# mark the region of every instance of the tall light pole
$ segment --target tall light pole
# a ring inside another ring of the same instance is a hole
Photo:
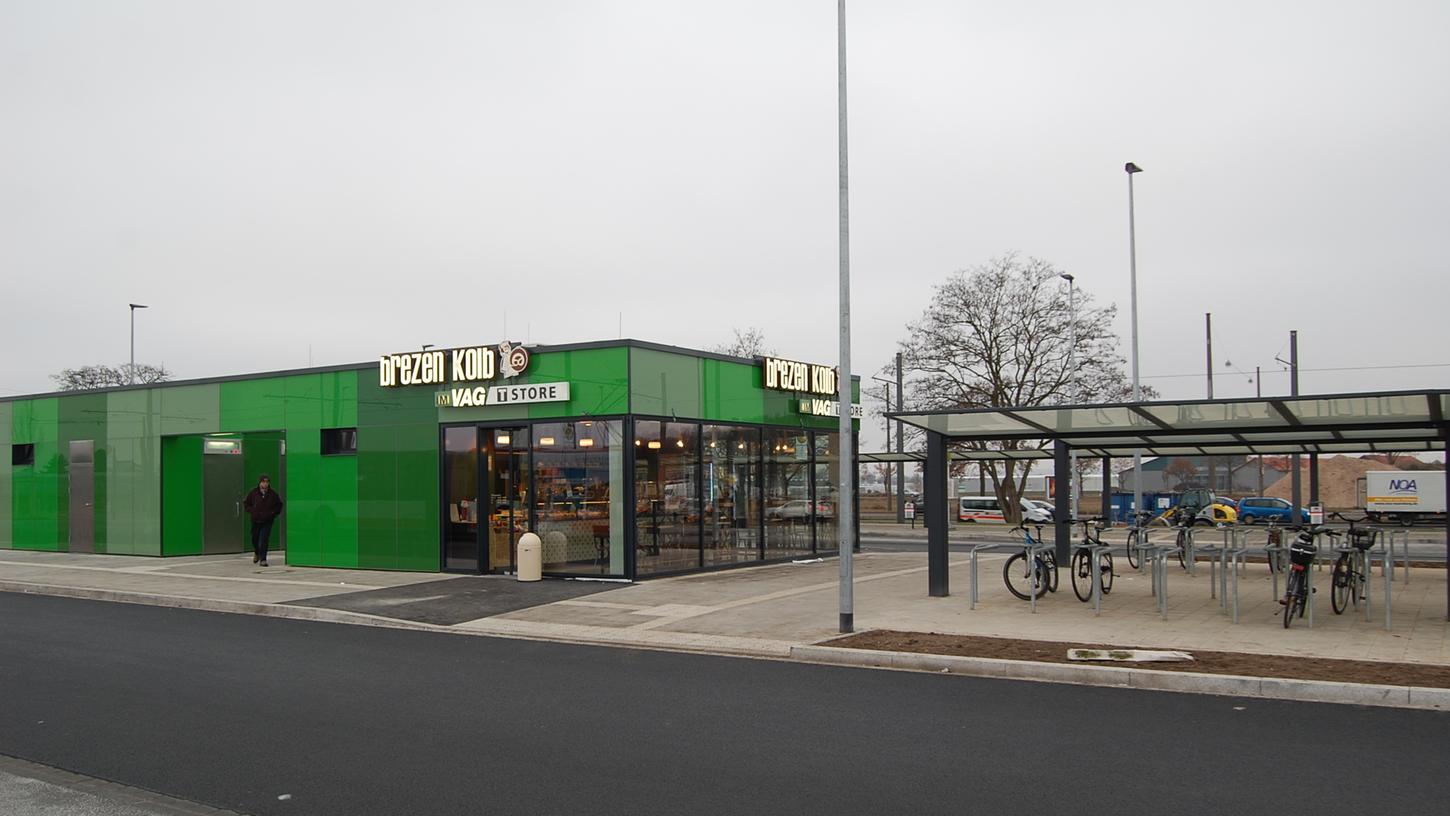
[[[855,465],[852,438],[852,384],[850,360],[849,214],[848,189],[846,38],[845,0],[838,0],[838,96],[839,284],[839,339],[838,396],[839,412],[838,456],[839,468],[838,486],[839,580],[839,632],[850,633],[854,630],[853,584],[854,503],[843,499],[852,493]]]
[[[135,381],[135,345],[134,340],[135,334],[134,329],[135,323],[134,321],[136,309],[141,309],[150,308],[146,305],[131,303],[129,304],[130,314],[130,361],[128,371],[128,384],[134,385]]]
[[[1132,400],[1136,403],[1141,401],[1139,377],[1138,305],[1136,275],[1136,245],[1133,176],[1143,170],[1132,162],[1127,162],[1124,169],[1128,176],[1129,208],[1130,263],[1131,349]],[[1142,511],[1142,449],[1134,449],[1134,499],[1133,508],[1135,513]]]
[[[1069,346],[1066,364],[1069,378],[1075,377],[1074,361],[1075,357],[1075,324],[1076,320],[1075,303],[1075,278],[1071,273],[1060,273],[1059,277],[1069,282],[1069,299],[1068,340]],[[1073,519],[1079,518],[1080,513],[1079,503],[1080,491],[1078,484],[1077,452],[1074,447],[1070,452],[1070,503]],[[1077,399],[1071,396],[1068,401],[1074,405]]]

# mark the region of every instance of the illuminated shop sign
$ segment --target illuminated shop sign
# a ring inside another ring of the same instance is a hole
[[[838,400],[812,399],[800,399],[798,406],[799,413],[818,416],[838,417],[840,412],[840,404]],[[852,419],[862,419],[864,415],[864,406],[859,404],[852,404],[851,409]]]
[[[440,391],[435,396],[436,407],[475,407],[568,401],[570,397],[570,383],[566,382],[465,387],[456,387],[446,391]]]
[[[831,396],[837,395],[838,385],[836,369],[828,366],[793,361],[770,357],[762,358],[764,388],[768,389]]]
[[[515,376],[524,372],[529,365],[530,355],[524,346],[505,342],[495,346],[466,347],[448,350],[434,350],[385,355],[379,359],[379,383],[382,388],[484,381]]]

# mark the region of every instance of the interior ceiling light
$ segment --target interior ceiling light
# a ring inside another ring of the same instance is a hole
[[[540,446],[551,446],[555,444],[555,440],[553,436],[540,437]]]
[[[657,450],[661,448],[661,443],[657,440],[653,440],[649,442],[647,447],[652,450]]]
[[[677,440],[677,447],[681,448],[685,448],[685,444],[683,440],[681,439],[682,440]]]
[[[511,437],[507,434],[500,434],[496,436],[496,440],[497,444],[502,445],[509,445],[511,441]]]
[[[591,438],[584,438],[579,440],[579,445],[582,447],[592,447],[594,444],[594,440]]]

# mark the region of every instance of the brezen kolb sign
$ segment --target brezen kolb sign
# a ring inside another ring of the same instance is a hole
[[[483,381],[517,376],[527,370],[530,358],[528,350],[523,346],[505,342],[495,346],[481,346],[442,350],[433,350],[384,355],[379,360],[379,385],[385,388]]]

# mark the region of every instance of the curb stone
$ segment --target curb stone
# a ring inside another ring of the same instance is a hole
[[[958,675],[1192,693],[1223,695],[1288,701],[1331,703],[1450,711],[1450,689],[1275,678],[1264,678],[1119,667],[1093,666],[846,648],[816,645],[792,646],[791,658],[805,662],[954,674]]]

